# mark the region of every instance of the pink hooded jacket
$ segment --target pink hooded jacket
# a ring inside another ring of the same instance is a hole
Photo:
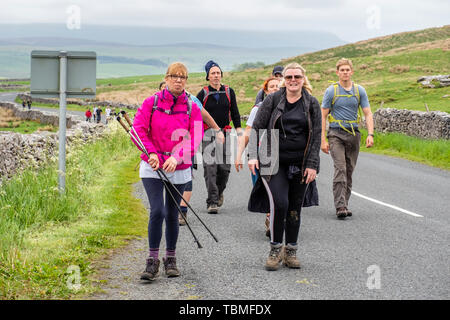
[[[170,115],[156,109],[151,117],[155,96],[148,97],[137,111],[133,121],[133,126],[146,149],[149,154],[154,153],[158,155],[160,166],[161,169],[166,160],[170,157],[169,153],[177,160],[178,164],[175,170],[180,170],[188,168],[192,165],[191,157],[195,154],[203,138],[203,126],[201,112],[198,106],[193,101],[190,119],[187,113],[188,107],[188,98],[184,91],[177,99],[166,89],[155,93],[158,97],[157,106],[162,109],[167,110],[172,110],[173,114]],[[141,159],[148,162],[148,157],[142,152]]]

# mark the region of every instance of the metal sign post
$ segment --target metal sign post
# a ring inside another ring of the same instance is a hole
[[[96,52],[67,51],[45,51],[35,50],[31,52],[31,73],[30,90],[32,98],[38,97],[49,98],[59,98],[59,153],[58,176],[58,187],[60,194],[65,194],[66,156],[66,99],[71,97],[74,98],[94,98],[96,91]]]
[[[67,79],[67,52],[61,51],[59,56],[60,68],[60,94],[59,92],[60,98],[59,105],[60,109],[59,116],[59,155],[58,178],[58,188],[61,195],[65,192],[65,184],[66,162],[66,101]]]

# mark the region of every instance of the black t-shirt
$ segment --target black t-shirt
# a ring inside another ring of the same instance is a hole
[[[308,132],[308,126],[303,97],[293,103],[286,102],[284,113],[278,118],[275,124],[275,129],[279,129],[279,156],[281,164],[294,165],[299,165],[302,163],[305,149],[307,144]]]
[[[103,109],[98,108],[96,111],[97,116],[101,116],[102,110]]]

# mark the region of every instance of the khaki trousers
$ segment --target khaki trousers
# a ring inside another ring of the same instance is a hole
[[[330,153],[333,160],[334,166],[333,187],[334,205],[336,209],[342,207],[348,207],[348,204],[352,188],[352,175],[355,168],[360,148],[361,135],[359,131],[355,132],[356,136],[340,129],[330,129],[327,135],[330,149]]]

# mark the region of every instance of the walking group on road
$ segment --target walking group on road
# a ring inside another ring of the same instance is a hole
[[[360,106],[365,117],[368,136],[365,142],[366,147],[373,147],[373,119],[366,91],[363,87],[352,82],[353,66],[349,59],[340,59],[336,65],[337,82],[326,88],[321,106],[314,96],[304,68],[299,63],[291,63],[284,67],[276,66],[258,94],[244,130],[241,126],[241,120],[234,89],[222,83],[223,73],[219,65],[211,60],[206,63],[205,68],[207,84],[195,96],[185,90],[188,74],[186,66],[179,62],[172,63],[167,70],[159,91],[146,99],[137,111],[132,124],[134,132],[143,143],[138,145],[142,152],[139,174],[150,202],[150,215],[148,227],[149,253],[141,279],[152,281],[158,277],[160,268],[159,251],[165,222],[166,253],[162,261],[167,277],[176,277],[180,275],[176,259],[176,248],[180,225],[188,224],[187,213],[192,192],[192,178],[195,165],[194,156],[201,146],[202,158],[206,188],[206,211],[210,214],[217,214],[224,205],[224,195],[231,168],[230,154],[232,131],[237,137],[238,145],[234,163],[237,173],[244,168],[242,158],[246,147],[253,188],[249,196],[248,211],[265,213],[266,235],[270,237],[270,251],[264,267],[270,271],[277,270],[283,264],[290,268],[301,268],[297,253],[302,207],[318,205],[318,193],[315,181],[320,169],[319,150],[331,155],[334,164],[333,189],[334,204],[337,218],[344,219],[353,215],[348,206],[352,185],[352,175],[358,158],[361,135],[358,126],[360,119]],[[159,170],[166,172],[163,181]],[[172,196],[164,198],[164,190]],[[329,123],[328,134],[326,126],[327,119]]]

